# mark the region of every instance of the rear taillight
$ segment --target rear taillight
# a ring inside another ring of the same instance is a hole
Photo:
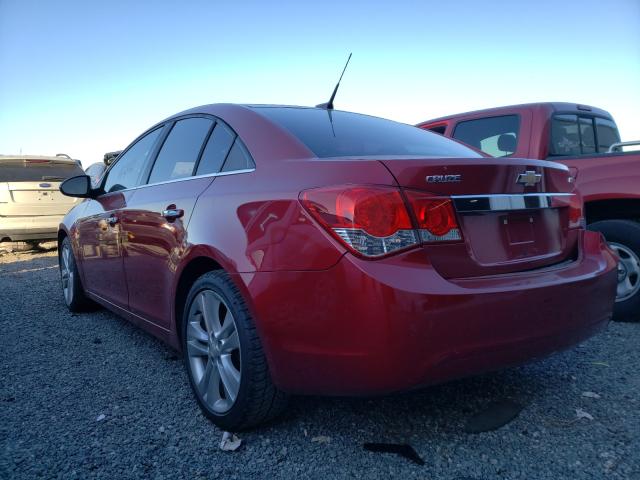
[[[582,197],[579,192],[574,192],[573,194],[565,196],[553,196],[551,206],[557,208],[568,208],[568,228],[572,229],[577,228],[585,228],[586,222],[584,215],[584,206]]]
[[[301,193],[300,198],[301,202],[308,212],[330,233],[352,251],[365,257],[378,257],[417,245],[421,242],[460,240],[460,234],[451,202],[447,199],[429,197],[419,192],[408,192],[407,196],[414,212],[418,225],[416,226],[412,220],[400,190],[390,187],[348,185],[307,190]]]
[[[582,197],[579,193],[576,193],[570,197],[569,208],[569,228],[586,228],[586,221],[584,215],[584,205]]]
[[[393,188],[364,186],[346,186],[315,189],[302,192],[300,201],[310,214],[332,234],[353,251],[367,257],[380,256],[412,246],[418,243],[411,221],[399,191]]]
[[[439,197],[433,197],[421,192],[413,191],[406,191],[407,198],[413,209],[418,225],[421,241],[426,242],[457,241],[462,239],[451,199]]]

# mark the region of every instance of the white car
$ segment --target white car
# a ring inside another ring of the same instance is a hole
[[[55,239],[60,222],[64,216],[79,200],[62,195],[59,190],[60,183],[68,178],[84,174],[79,161],[72,159],[65,155],[51,156],[36,156],[28,155],[10,156],[0,155],[0,242]]]

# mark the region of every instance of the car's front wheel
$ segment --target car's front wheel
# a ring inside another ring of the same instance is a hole
[[[200,406],[205,415],[221,428],[228,431],[240,431],[268,421],[282,412],[286,405],[287,396],[272,383],[263,349],[250,314],[240,293],[227,274],[221,271],[214,271],[201,276],[191,288],[185,307],[182,325],[182,344],[185,362],[191,385]]]
[[[606,220],[590,224],[588,229],[602,233],[610,246],[618,255],[620,260],[618,266],[618,282],[616,298],[614,309],[614,320],[621,321],[640,321],[640,223],[628,220]]]

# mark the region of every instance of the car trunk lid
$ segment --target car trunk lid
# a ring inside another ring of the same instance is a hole
[[[423,243],[430,263],[446,278],[457,278],[512,273],[550,266],[572,258],[577,252],[577,228],[571,228],[570,205],[575,183],[565,166],[550,162],[532,160],[480,158],[468,159],[398,159],[381,160],[403,189],[424,191],[436,197],[451,197],[462,234],[462,241]]]

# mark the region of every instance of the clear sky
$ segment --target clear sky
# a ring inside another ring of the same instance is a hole
[[[336,108],[382,116],[409,123],[479,108],[538,101],[568,101],[594,105],[610,111],[619,124],[623,140],[640,139],[640,0],[564,0],[332,1],[142,1],[0,0],[0,153],[54,154],[64,152],[82,160],[85,166],[101,160],[104,152],[123,148],[143,130],[165,117],[192,106],[220,102],[270,103],[312,105],[327,101],[349,51],[354,54],[336,100]]]

